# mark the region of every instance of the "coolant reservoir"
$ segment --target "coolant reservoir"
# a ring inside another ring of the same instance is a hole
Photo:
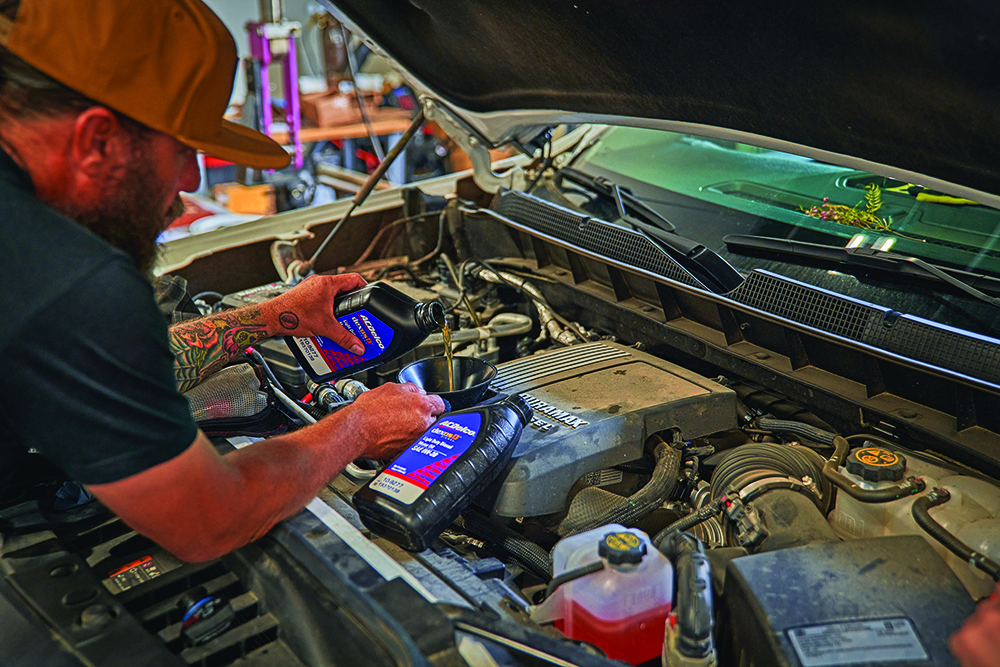
[[[539,623],[551,622],[569,638],[587,642],[600,648],[611,658],[636,664],[661,656],[666,618],[672,608],[673,570],[670,561],[657,550],[643,531],[610,524],[562,540],[556,545],[553,556],[553,573],[554,577],[598,561],[604,561],[605,569],[565,583],[532,612],[532,619]]]
[[[836,506],[828,518],[835,532],[844,539],[908,534],[923,535],[941,555],[973,596],[978,599],[990,594],[995,584],[987,575],[961,560],[922,530],[912,518],[912,501],[936,487],[947,489],[952,497],[947,503],[929,510],[931,517],[969,546],[995,560],[1000,559],[1000,488],[974,477],[955,475],[952,471],[918,459],[908,461],[901,455],[883,448],[870,446],[852,450],[840,472],[863,488],[876,489],[895,484],[906,477],[917,476],[926,482],[925,490],[920,494],[885,503],[863,503],[838,490]]]

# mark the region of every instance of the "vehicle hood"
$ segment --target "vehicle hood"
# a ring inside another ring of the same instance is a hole
[[[805,147],[818,157],[839,163],[855,159],[908,171],[927,185],[937,179],[991,195],[1000,195],[1000,79],[995,75],[1000,49],[1000,4],[983,2],[913,3],[847,0],[839,3],[762,2],[682,3],[657,0],[602,2],[595,0],[469,0],[457,3],[434,0],[336,0],[334,12],[404,70],[421,93],[445,102],[473,128],[494,143],[509,137],[512,125],[533,122],[618,122],[640,125],[667,121],[676,129],[692,125],[727,131],[734,139],[789,150],[789,145]]]

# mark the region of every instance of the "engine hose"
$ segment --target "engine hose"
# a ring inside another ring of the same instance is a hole
[[[767,443],[754,443],[737,447],[729,452],[718,464],[712,476],[710,494],[711,498],[719,498],[733,487],[740,489],[753,482],[771,477],[785,477],[798,480],[809,477],[816,485],[820,496],[812,500],[824,515],[827,511],[832,497],[830,484],[823,475],[823,458],[807,448]]]
[[[552,579],[549,555],[547,551],[522,535],[475,512],[468,512],[463,517],[464,527],[469,531],[477,535],[486,542],[496,545],[524,566],[536,576],[546,582]]]
[[[674,610],[676,617],[674,648],[684,659],[701,660],[714,655],[714,607],[711,580],[711,569],[702,541],[688,533],[680,532],[670,535],[658,548],[674,565],[676,575],[677,589]]]
[[[588,525],[593,525],[607,512],[627,499],[624,496],[610,492],[600,487],[586,487],[574,496],[570,504],[566,515],[556,529],[556,534],[561,534],[560,529],[564,526],[567,531],[571,526]]]
[[[312,423],[326,416],[327,412],[313,405],[298,400],[286,393],[282,384],[274,374],[266,360],[257,350],[250,348],[246,352],[262,369],[270,382],[276,397],[298,417],[307,423]],[[303,412],[310,417],[311,421],[303,416]]]
[[[660,531],[653,539],[653,544],[659,548],[667,538],[674,534],[680,533],[688,530],[716,516],[721,511],[723,502],[722,499],[718,499],[706,505],[700,509],[682,518]]]
[[[924,531],[957,556],[985,573],[995,581],[1000,581],[1000,565],[985,555],[972,549],[930,516],[928,509],[944,504],[950,499],[950,493],[944,488],[935,488],[929,493],[916,499],[912,504],[911,513],[914,520]]]
[[[767,417],[760,417],[757,422],[757,426],[762,430],[772,432],[788,433],[826,445],[833,446],[833,441],[837,434],[800,422],[776,419]]]
[[[723,384],[736,392],[737,396],[750,410],[760,414],[773,414],[777,419],[805,423],[826,431],[834,430],[828,423],[802,406],[791,402],[781,396],[771,393],[759,386],[725,378]]]
[[[823,473],[826,479],[841,490],[860,502],[871,503],[885,503],[923,491],[926,485],[922,479],[912,477],[899,484],[877,489],[864,489],[842,474],[838,470],[843,463],[849,452],[850,447],[849,443],[844,437],[836,436],[833,442],[835,449],[834,453],[823,467]]]
[[[645,475],[651,475],[655,470],[655,463],[651,462],[644,458],[641,458],[613,466],[613,469],[627,473]]]
[[[544,595],[546,599],[552,595],[559,586],[587,575],[603,570],[605,567],[604,561],[599,560],[581,567],[565,572],[553,578],[546,587]]]
[[[572,511],[557,529],[557,533],[562,537],[574,535],[607,524],[618,524],[629,526],[663,504],[670,496],[677,482],[682,456],[682,452],[661,441],[654,451],[654,456],[656,463],[653,474],[649,482],[634,494],[602,513],[586,521],[575,521]]]
[[[543,295],[534,285],[522,278],[513,274],[501,271],[495,271],[484,266],[477,266],[472,269],[472,275],[484,281],[513,287],[526,293],[534,306],[538,315],[541,327],[540,339],[546,335],[565,346],[587,341],[569,328],[564,328],[559,324],[557,316],[545,300]]]

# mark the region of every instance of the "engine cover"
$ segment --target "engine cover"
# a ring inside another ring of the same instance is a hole
[[[479,501],[493,502],[493,511],[504,517],[535,516],[563,511],[571,487],[581,476],[642,457],[645,439],[651,434],[673,428],[679,429],[684,438],[689,439],[737,428],[736,394],[719,384],[649,354],[617,344],[596,341],[501,364],[492,388],[503,393],[518,393],[534,407],[535,419],[524,431],[512,459],[496,484]]]
[[[940,556],[921,535],[901,535],[817,544],[732,559],[726,570],[723,599],[732,630],[733,650],[723,645],[719,663],[766,667],[844,667],[861,665],[905,667],[954,666],[958,664],[947,648],[948,638],[974,610],[976,604]]]

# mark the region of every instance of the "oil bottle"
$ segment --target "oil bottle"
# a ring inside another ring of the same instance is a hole
[[[358,290],[340,295],[334,300],[334,315],[338,322],[348,331],[360,339],[365,346],[364,354],[356,355],[323,336],[301,338],[289,336],[284,338],[293,354],[312,379],[318,383],[333,380],[356,373],[395,359],[418,346],[429,334],[439,329],[444,319],[444,309],[438,301],[420,303],[388,285],[381,283],[373,283]]]
[[[514,395],[499,402],[445,414],[412,445],[396,458],[378,475],[353,495],[353,502],[363,523],[374,532],[411,551],[422,551],[497,477],[510,458],[524,428],[532,419],[532,409],[520,396]]]

